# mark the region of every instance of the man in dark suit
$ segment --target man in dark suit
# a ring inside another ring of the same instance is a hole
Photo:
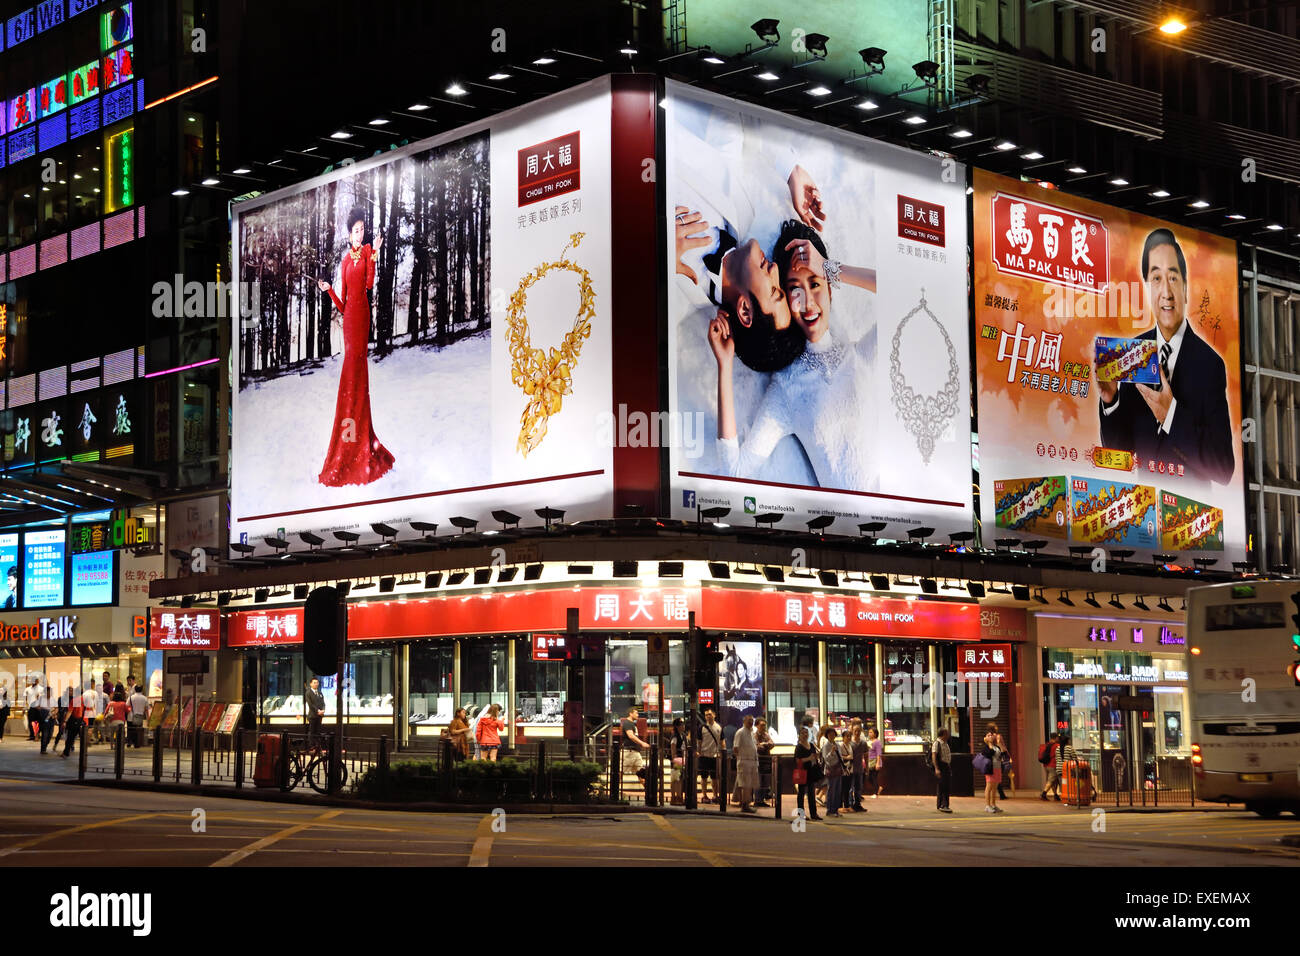
[[[308,745],[310,749],[319,746],[321,727],[325,709],[325,700],[319,689],[319,679],[313,676],[305,694],[304,703],[309,724]]]
[[[1141,265],[1147,308],[1156,325],[1139,337],[1157,341],[1161,383],[1159,390],[1145,384],[1098,382],[1100,427],[1103,446],[1133,451],[1141,467],[1152,461],[1184,466],[1186,476],[1222,484],[1229,481],[1236,467],[1228,405],[1226,370],[1222,358],[1193,330],[1185,315],[1188,298],[1186,258],[1171,229],[1153,229],[1144,242]]]

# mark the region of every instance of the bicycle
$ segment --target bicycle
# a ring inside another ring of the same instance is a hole
[[[329,794],[329,749],[313,748],[309,750],[295,749],[289,751],[289,789],[296,789],[305,779],[311,788],[319,794]],[[339,786],[341,790],[346,784],[348,777],[346,762],[341,761],[339,771]]]

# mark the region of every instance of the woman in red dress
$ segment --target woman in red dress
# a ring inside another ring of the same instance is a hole
[[[371,314],[367,292],[373,288],[376,258],[383,238],[377,235],[373,247],[362,242],[365,232],[365,211],[358,205],[350,211],[348,218],[350,245],[343,256],[340,268],[341,298],[325,279],[317,282],[321,291],[328,292],[342,316],[344,349],[332,437],[319,480],[325,486],[362,485],[375,481],[393,467],[394,457],[380,442],[374,432],[371,415],[368,369],[368,342]]]

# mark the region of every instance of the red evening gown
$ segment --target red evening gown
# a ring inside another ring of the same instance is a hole
[[[374,287],[375,269],[371,246],[362,245],[355,259],[350,248],[344,253],[341,266],[342,299],[331,287],[329,293],[343,317],[344,349],[332,437],[319,480],[325,486],[362,485],[377,480],[393,466],[394,457],[380,442],[374,432],[371,415],[368,368],[368,338],[370,326],[370,308],[366,292]]]

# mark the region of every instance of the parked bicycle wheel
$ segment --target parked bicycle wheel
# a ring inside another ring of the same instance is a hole
[[[321,794],[327,794],[329,790],[329,761],[327,757],[313,759],[309,767],[309,783],[312,789]],[[345,787],[348,775],[345,762],[340,767],[340,788]]]

